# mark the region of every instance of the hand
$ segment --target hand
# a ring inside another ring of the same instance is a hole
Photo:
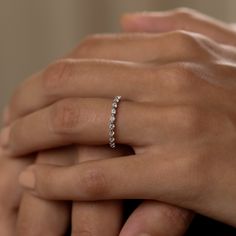
[[[150,202],[146,201],[137,208],[128,221],[122,231],[122,235],[128,234],[129,235],[136,234],[140,231],[149,232],[165,232],[165,235],[182,235],[186,229],[191,220],[191,213],[159,202]],[[49,202],[45,201],[26,193],[22,201],[18,218],[18,233],[21,235],[36,235],[49,230],[57,234],[65,229],[67,220],[68,210],[67,204],[54,202]],[[56,151],[44,152],[39,155],[37,163],[53,163],[58,165],[65,164],[64,162],[69,161],[68,157],[65,161],[63,158],[67,153]],[[94,223],[93,219],[84,225],[79,219],[83,214],[73,216],[73,221],[72,228],[74,232],[82,229],[90,224],[90,228]],[[54,216],[60,214],[60,221],[55,222],[53,221],[45,221],[45,214],[51,216],[50,219],[54,219]],[[97,233],[102,227],[102,222],[100,222],[99,227],[92,227]],[[129,55],[124,54],[124,57],[121,53],[119,57],[124,59]],[[40,220],[42,228],[35,227]],[[176,227],[169,227],[170,224],[171,226],[174,219]],[[79,51],[84,50],[84,46],[79,46]],[[56,158],[49,158],[53,153]],[[96,211],[94,210],[91,215],[96,215]],[[114,214],[114,218],[110,219],[115,219],[119,215]],[[151,222],[159,221],[158,225]],[[99,155],[99,150],[96,150],[96,154]],[[77,51],[72,54],[77,56]],[[58,156],[62,156],[63,157],[57,160]],[[104,203],[105,206],[110,203]],[[83,52],[84,57],[87,56]],[[98,206],[98,210],[102,207]],[[37,215],[33,213],[37,211]],[[90,204],[85,204],[89,207]],[[75,209],[77,209],[76,204],[75,205]],[[101,58],[102,54],[100,54]],[[87,153],[91,153],[91,151]]]
[[[1,211],[0,218],[0,235],[7,236],[12,236],[16,235],[16,225],[18,209],[19,208],[22,191],[22,189],[19,184],[18,181],[19,174],[32,162],[32,158],[28,157],[24,159],[14,158],[10,158],[3,155],[2,147],[0,149],[0,213]]]
[[[110,113],[111,97],[115,94],[121,94],[124,99],[119,108],[117,123],[117,142],[132,145],[138,158],[125,157],[85,164],[69,168],[38,167],[27,177],[38,175],[30,187],[36,190],[41,197],[56,199],[77,199],[87,200],[125,198],[155,199],[190,209],[235,226],[234,189],[229,186],[234,186],[235,176],[234,162],[235,148],[234,114],[235,108],[235,49],[218,44],[203,36],[182,32],[175,32],[162,35],[132,35],[136,43],[129,50],[152,57],[151,63],[133,63],[99,60],[67,60],[58,62],[24,85],[13,100],[18,114],[25,114],[36,109],[41,109],[17,120],[9,129],[10,136],[5,146],[12,154],[23,154],[38,150],[72,143],[103,144],[107,143],[107,124]],[[131,38],[119,38],[119,43],[113,43],[116,47],[116,51],[126,50]],[[34,102],[28,103],[24,96],[29,90],[34,91]],[[41,180],[40,176],[45,173],[52,177],[46,182]],[[76,180],[77,189],[71,189],[69,184]],[[57,182],[57,177],[65,174],[63,181]],[[168,63],[160,63],[158,59],[164,57]],[[39,134],[33,137],[31,133],[32,128]],[[62,99],[77,95],[81,98]],[[102,51],[102,45],[97,42],[96,46]],[[142,182],[139,175],[142,171]],[[162,55],[160,51],[169,53]],[[30,143],[26,137],[31,137]],[[94,174],[96,181],[92,181]],[[28,132],[23,134],[22,129]]]
[[[179,8],[174,10],[163,12],[151,12],[135,13],[125,14],[121,21],[124,30],[128,32],[149,32],[160,33],[172,31],[177,30],[185,30],[191,32],[199,33],[207,36],[217,41],[217,42],[232,45],[236,45],[236,29],[235,24],[228,24],[212,18],[206,15],[200,13],[194,10],[186,8]]]
[[[95,202],[75,202],[72,204],[68,201],[61,202],[57,201],[48,201],[39,198],[25,191],[18,215],[17,230],[17,235],[30,235],[34,236],[39,235],[67,235],[66,232],[70,225],[72,226],[71,235],[79,235],[91,233],[93,235],[118,235],[122,221],[122,204],[117,201]],[[49,163],[52,165],[63,166],[72,165],[76,162],[81,162],[85,160],[94,159],[98,160],[107,156],[111,157],[117,155],[123,155],[122,151],[115,151],[100,147],[99,148],[91,147],[88,148],[84,147],[69,147],[39,153],[37,160],[37,163]],[[71,204],[73,206],[71,212]]]
[[[129,32],[140,32],[161,33],[176,30],[186,30],[190,32],[200,33],[209,37],[219,42],[231,45],[235,45],[236,37],[236,29],[235,24],[227,24],[218,20],[212,18],[206,15],[204,15],[194,10],[186,8],[180,8],[164,12],[147,12],[133,13],[125,14],[121,19],[121,24],[124,31]]]

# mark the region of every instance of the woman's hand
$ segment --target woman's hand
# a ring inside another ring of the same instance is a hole
[[[2,148],[0,148],[0,213],[1,211],[0,218],[0,235],[7,236],[16,236],[16,228],[17,216],[22,194],[22,189],[20,186],[18,181],[19,175],[26,167],[32,163],[32,158],[28,157],[24,159],[6,157],[3,153]]]
[[[67,203],[42,200],[27,193],[25,193],[21,202],[20,211],[15,213],[14,219],[18,218],[17,229],[19,235],[40,235],[49,231],[55,234],[61,234],[66,228],[69,217],[69,206]],[[145,201],[133,213],[123,228],[121,235],[136,235],[140,232],[159,233],[165,232],[165,235],[182,235],[185,231],[191,220],[191,214],[184,210],[155,201]],[[104,207],[111,204],[108,202],[103,204],[99,204],[97,207],[93,206],[93,210],[90,215],[91,220],[87,220],[85,225],[81,217],[88,216],[86,212],[93,203],[88,203],[83,207],[84,211],[79,214],[73,214],[72,231],[75,233],[86,228],[94,233],[99,235],[100,230],[103,229],[103,223],[107,224],[105,219],[98,225],[94,225],[94,217],[102,214],[96,214],[103,208],[102,212],[110,214],[111,218],[109,219],[119,223],[116,219],[119,219],[119,214],[111,214],[111,207]],[[40,153],[37,159],[36,163],[43,163],[61,165],[69,164],[72,159],[71,150],[64,151],[62,149]],[[86,148],[87,151],[82,152],[84,156],[78,155],[78,159],[83,158],[86,160],[90,158],[95,148]],[[74,203],[73,212],[77,212],[78,207],[81,207],[82,203]],[[104,151],[100,152],[100,148],[96,150],[96,158],[101,155],[104,156]],[[125,52],[124,55],[120,54],[120,59],[126,60],[126,57],[130,56]],[[60,221],[53,221],[56,215],[61,215]],[[45,221],[45,215],[50,215],[50,220]],[[79,51],[84,50],[83,47],[88,47],[85,45],[79,47]],[[176,227],[171,227],[173,219]],[[39,220],[42,227],[37,227]],[[112,235],[112,230],[109,230],[108,235]],[[8,229],[16,229],[12,226],[11,228],[5,225]],[[73,55],[76,56],[78,52],[74,51]],[[23,160],[16,159],[20,164]],[[9,172],[9,176],[15,176],[13,174]],[[18,187],[16,182],[14,189]],[[85,51],[82,56],[86,57]],[[159,221],[158,225],[153,223]],[[18,174],[22,169],[22,168],[16,173]],[[7,193],[3,190],[4,195]],[[102,57],[101,53],[98,57]],[[85,150],[81,146],[80,149]],[[106,151],[107,154],[110,151]],[[6,165],[2,165],[3,168]]]
[[[36,151],[75,143],[86,144],[106,144],[108,140],[108,122],[110,115],[111,102],[114,95],[120,94],[124,99],[118,113],[117,128],[117,142],[132,145],[138,153],[143,151],[143,147],[152,145],[157,142],[163,145],[178,144],[183,145],[183,141],[186,135],[191,135],[195,125],[202,121],[202,115],[211,118],[211,116],[222,112],[224,116],[213,116],[213,120],[228,117],[227,111],[234,112],[234,102],[236,49],[232,47],[218,44],[203,36],[184,32],[172,32],[163,35],[145,34],[112,37],[108,36],[89,39],[84,43],[90,45],[92,40],[94,47],[90,47],[91,55],[93,51],[100,50],[101,56],[106,53],[125,52],[129,48],[130,57],[137,58],[143,56],[147,62],[141,63],[110,60],[88,59],[81,60],[71,59],[62,60],[51,65],[39,74],[28,80],[19,88],[10,105],[11,119],[24,115],[15,121],[2,132],[2,145],[8,154],[21,155]],[[211,128],[206,119],[204,128]],[[199,138],[193,134],[194,139]],[[182,131],[186,130],[186,134]]]
[[[123,227],[123,207],[121,201],[113,200],[115,201],[102,201],[92,202],[78,201],[73,203],[71,228],[72,226],[72,235],[79,235],[83,233],[89,233],[93,235],[116,235],[127,236],[138,235],[142,233],[170,235],[174,235],[179,236],[184,234],[191,221],[191,213],[185,210],[179,208],[155,201],[145,201],[136,208]],[[40,198],[26,191],[24,195],[18,216],[17,235],[41,235],[50,233],[52,235],[64,235],[68,226],[70,215],[70,205],[68,201],[49,201]],[[129,154],[129,149],[124,147],[118,150],[113,150],[106,147],[90,147],[78,147],[54,150],[43,152],[38,156],[37,165],[40,163],[51,162],[51,166],[57,163],[57,165],[68,166],[68,164],[74,165],[74,161],[78,163],[86,162],[90,160],[97,160],[107,158],[114,158],[118,155]],[[155,222],[159,222],[158,226]],[[173,220],[175,223],[173,226]]]
[[[88,233],[95,235],[108,235],[114,236],[118,235],[121,227],[122,219],[122,203],[117,201],[93,202],[76,202],[72,203],[68,201],[48,201],[37,197],[27,192],[25,192],[21,201],[20,209],[17,218],[17,235],[31,236],[42,235],[66,235],[67,230],[71,227],[71,235],[78,235]],[[97,160],[108,157],[111,158],[116,156],[114,155],[124,155],[125,148],[120,151],[109,150],[109,149],[102,147],[77,147],[73,147],[63,148],[42,152],[38,155],[36,163],[47,163],[51,165],[64,166],[73,165],[90,159]]]
[[[72,143],[101,144],[107,143],[108,123],[112,96],[119,94],[124,98],[120,105],[117,120],[117,142],[132,145],[138,158],[125,157],[85,164],[69,168],[39,167],[20,178],[22,182],[31,176],[31,188],[37,190],[39,195],[46,198],[87,200],[121,198],[139,198],[159,200],[184,207],[220,220],[235,225],[234,193],[235,171],[235,101],[235,59],[236,53],[233,47],[217,44],[205,37],[184,32],[174,32],[162,35],[151,35],[143,34],[114,38],[108,38],[110,47],[119,52],[128,49],[136,53],[137,58],[142,52],[151,62],[137,63],[97,60],[67,60],[58,62],[26,83],[18,92],[13,102],[17,112],[11,116],[21,115],[42,108],[17,120],[5,133],[10,133],[5,143],[5,149],[14,154],[23,154],[40,149],[44,149]],[[96,49],[103,53],[104,41],[92,39]],[[34,96],[29,97],[31,102],[27,102],[26,95],[28,91],[34,91]],[[40,178],[44,172],[51,176],[47,182]],[[62,181],[58,182],[57,177],[66,174]],[[69,188],[73,180],[78,188]],[[31,133],[32,128],[39,134],[33,137]],[[62,98],[78,96],[81,98],[62,99]],[[130,38],[136,42],[131,45]],[[33,173],[37,173],[34,180]],[[22,133],[22,129],[28,132]],[[30,143],[27,137],[31,137]]]
[[[46,235],[50,233],[50,235],[64,235],[69,225],[71,224],[72,230],[72,235],[77,235],[83,232],[91,233],[94,235],[110,235],[118,235],[122,225],[121,223],[123,208],[118,201],[90,202],[74,202],[72,210],[73,213],[71,218],[71,204],[67,201],[52,201],[39,198],[26,191],[25,190],[24,194],[18,183],[18,174],[27,166],[34,161],[34,158],[12,158],[0,156],[1,169],[0,202],[1,215],[0,224],[0,235],[9,236],[22,235],[27,236]],[[170,235],[183,235],[191,221],[191,213],[185,210],[155,201],[144,201],[131,215],[131,216],[125,224],[120,235],[136,235],[141,232],[152,233],[161,233],[167,236]],[[106,147],[83,147],[73,147],[63,148],[42,152],[37,157],[36,164],[45,164],[66,166],[81,162],[87,161],[90,159],[96,160],[104,158],[111,158],[120,155],[128,154],[130,152],[124,147],[118,150],[112,150]],[[72,222],[68,221],[72,218]],[[156,224],[157,220],[160,224]]]
[[[121,21],[122,27],[125,31],[130,32],[147,32],[160,33],[172,31],[177,30],[186,30],[186,31],[199,33],[207,36],[217,41],[217,42],[236,46],[236,29],[235,24],[228,24],[215,19],[191,9],[185,8],[176,9],[164,12],[150,12],[134,13],[126,14],[122,17]]]

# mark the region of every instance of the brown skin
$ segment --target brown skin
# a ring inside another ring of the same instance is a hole
[[[99,50],[101,51],[98,50],[98,55],[95,55],[95,57],[101,58],[105,58],[109,59],[109,54],[114,55],[112,54],[116,52],[116,54],[115,56],[117,57],[117,46],[119,49],[118,45],[116,46],[117,43],[116,40],[113,40],[108,37],[108,42],[112,42],[112,41],[116,42],[114,44],[112,43],[110,44],[114,46],[109,47],[109,45],[107,49],[105,49],[104,45],[107,43],[102,43],[103,39],[105,41],[107,40],[106,35],[104,39],[101,37],[102,38],[97,37],[90,39],[82,45],[84,46],[82,48],[80,45],[80,51],[78,50],[79,53],[77,54],[82,54],[82,58],[84,54],[84,57],[93,57],[94,51],[97,53],[97,49],[101,49]],[[156,55],[149,55],[153,56],[152,58],[148,58],[148,54],[151,49],[150,50],[145,50],[141,53],[144,54],[145,59],[154,59]],[[178,55],[182,58],[180,59],[189,59],[193,56],[195,57],[196,55],[191,55],[191,53],[188,54],[190,55]],[[129,60],[134,60],[135,62],[135,59],[132,59],[132,56],[130,56],[130,52],[126,54],[127,50],[124,50],[124,55],[125,53],[126,57],[131,57],[126,59]],[[232,33],[230,37],[229,36],[228,41],[230,44],[234,44],[232,42],[235,40]],[[17,116],[13,114],[13,118],[14,116],[17,118],[21,115],[25,114],[27,113],[18,113],[16,108],[16,111]],[[219,30],[219,34],[221,34],[225,36],[225,32],[221,30],[223,28],[219,27],[218,32]],[[137,53],[135,54],[134,52],[136,59],[136,60],[144,56]],[[169,60],[168,55],[166,59],[165,57],[160,58],[158,58],[162,60],[162,63]],[[203,28],[204,28],[206,24],[208,26],[208,21],[204,22],[200,22]],[[192,27],[194,31],[195,29],[191,24],[193,22],[188,21],[191,27]],[[155,51],[159,53],[158,50],[161,50],[161,48],[155,48]],[[171,61],[172,59],[173,61],[178,60],[178,59],[171,57]],[[172,208],[164,206],[163,210],[164,209]],[[114,59],[121,59],[119,54],[118,57]],[[196,31],[200,31],[198,30],[202,27],[198,27],[196,30]],[[178,212],[177,208],[174,208],[174,211]],[[150,212],[151,212],[150,208],[147,212],[147,216],[149,211]],[[159,212],[161,212],[160,209],[163,209],[159,207]],[[124,41],[123,39],[122,43],[124,42],[126,43],[125,39]],[[128,43],[128,47],[130,45],[129,41]],[[148,42],[146,42],[146,44],[151,44]],[[85,54],[85,52],[87,52],[87,56]],[[178,13],[180,18],[181,15]],[[157,20],[160,20],[158,17]],[[210,28],[211,28],[211,24],[209,27]],[[15,109],[12,109],[12,111],[15,110]],[[94,48],[95,47],[96,50],[95,51]],[[134,46],[134,50],[135,52],[135,48]],[[147,204],[147,208],[148,210],[148,206]],[[215,39],[218,40],[218,38]],[[176,50],[178,50],[177,47]],[[17,108],[17,107],[18,106],[14,107]],[[197,18],[196,21],[198,20]],[[154,28],[153,31],[155,30]],[[164,39],[163,42],[165,41]],[[175,214],[174,212],[173,215]],[[168,221],[167,224],[168,226]]]
[[[121,19],[121,24],[124,31],[131,32],[139,32],[160,33],[178,30],[183,30],[191,32],[199,33],[209,37],[220,43],[231,45],[236,45],[235,37],[236,38],[235,24],[229,24],[212,18],[206,15],[200,13],[195,10],[186,8],[178,8],[173,10],[162,12],[149,12],[135,13],[125,14]]]
[[[236,49],[219,44],[201,35],[178,31],[161,35],[147,34],[132,35],[133,45],[128,48],[138,54],[142,52],[144,56],[157,59],[144,63],[94,59],[78,60],[62,60],[51,65],[37,76],[27,81],[18,91],[13,102],[19,114],[25,114],[26,109],[35,111],[20,118],[9,127],[10,134],[5,146],[6,151],[14,155],[22,155],[42,149],[48,149],[75,143],[91,145],[103,145],[107,143],[108,124],[112,95],[119,94],[124,98],[119,108],[117,120],[117,143],[131,145],[137,158],[126,157],[113,159],[64,168],[40,166],[33,172],[29,172],[21,178],[22,183],[35,173],[36,177],[33,187],[40,196],[51,199],[94,200],[125,198],[136,198],[158,200],[186,208],[236,226],[234,203],[236,193],[233,188],[236,177],[235,170],[236,137],[235,133],[236,103]],[[126,50],[131,38],[120,35],[122,43],[113,43],[118,47],[116,51]],[[161,65],[158,59],[163,57],[157,51],[160,47],[170,51]],[[34,103],[30,98],[25,101],[25,95],[34,90]],[[176,55],[176,45],[184,49],[177,60]],[[46,181],[40,177],[49,176]],[[59,175],[65,177],[58,181]],[[30,142],[26,137],[31,137]],[[37,136],[32,135],[36,132]]]

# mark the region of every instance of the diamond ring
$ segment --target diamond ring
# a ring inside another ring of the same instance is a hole
[[[112,103],[111,115],[109,123],[109,143],[110,147],[114,149],[116,147],[115,138],[116,119],[117,110],[119,103],[121,99],[121,96],[115,96]]]

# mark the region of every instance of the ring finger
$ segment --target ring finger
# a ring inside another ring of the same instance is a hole
[[[63,100],[51,106],[31,114],[18,120],[10,126],[6,139],[5,150],[9,155],[22,155],[36,151],[76,143],[80,144],[99,145],[108,143],[109,131],[108,123],[111,113],[111,105],[112,101],[109,99],[86,99],[74,98]],[[121,101],[117,110],[116,119],[115,136],[118,143],[129,144],[133,146],[137,145],[149,145],[158,137],[154,137],[155,131],[153,128],[155,120],[159,135],[163,132],[171,128],[165,127],[163,130],[163,119],[166,119],[168,108],[157,108],[152,105],[131,102],[129,101]],[[140,127],[146,127],[141,130]]]

